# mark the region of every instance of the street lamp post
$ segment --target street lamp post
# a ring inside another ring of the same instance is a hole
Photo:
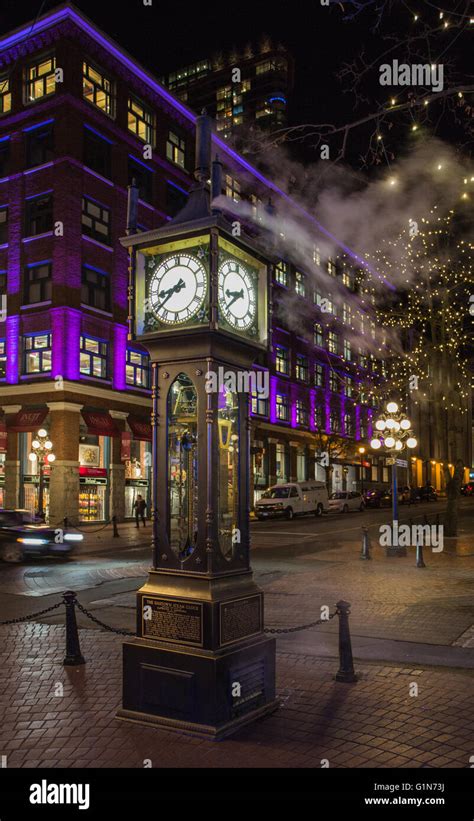
[[[358,451],[360,455],[360,460],[361,482],[361,495],[363,495],[364,491],[364,479],[363,475],[364,467],[363,460],[366,449],[363,446],[359,447]]]
[[[38,515],[41,519],[44,518],[44,468],[45,458],[50,465],[55,461],[56,457],[52,451],[53,445],[45,429],[40,429],[32,442],[32,450],[29,455],[29,458],[33,463],[38,462],[39,477],[38,502]]]
[[[397,403],[389,402],[386,407],[386,411],[375,421],[375,428],[378,433],[371,441],[371,446],[374,451],[378,451],[383,447],[385,452],[389,452],[392,471],[392,511],[393,523],[398,522],[398,498],[397,475],[397,455],[401,454],[406,446],[410,449],[417,447],[417,441],[413,434],[410,420],[400,412]],[[389,555],[406,555],[406,548],[388,549]]]

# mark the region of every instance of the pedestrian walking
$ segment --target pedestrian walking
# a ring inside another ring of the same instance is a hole
[[[136,527],[139,528],[139,522],[141,518],[144,527],[146,527],[146,515],[147,503],[139,493],[133,505],[135,513]]]

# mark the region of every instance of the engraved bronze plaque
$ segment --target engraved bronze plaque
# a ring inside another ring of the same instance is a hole
[[[196,603],[184,600],[169,599],[145,596],[142,600],[142,635],[148,638],[200,647],[203,647],[203,603]],[[145,618],[145,613],[149,613],[150,618]]]
[[[247,597],[228,601],[220,603],[219,609],[220,619],[220,646],[231,644],[243,639],[256,635],[261,632],[263,628],[262,607],[262,593]]]

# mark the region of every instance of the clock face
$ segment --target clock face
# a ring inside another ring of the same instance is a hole
[[[256,298],[256,291],[252,276],[246,268],[238,260],[229,260],[222,264],[219,270],[219,304],[222,314],[229,325],[237,330],[245,330],[251,326],[255,319],[257,303]]]
[[[184,323],[191,319],[202,307],[206,293],[207,275],[204,267],[198,258],[190,254],[184,253],[177,253],[169,256],[160,263],[152,274],[149,285],[149,302],[152,313],[162,322],[169,325],[175,325]]]

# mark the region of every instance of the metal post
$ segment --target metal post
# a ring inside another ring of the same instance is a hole
[[[117,518],[115,515],[112,517],[113,531],[113,537],[115,538],[120,536],[117,526]]]
[[[67,530],[69,526],[68,518],[66,515],[63,520],[63,524],[64,530]]]
[[[363,454],[360,454],[360,458],[361,484],[361,494],[363,497],[364,493],[364,478],[363,473],[364,469],[363,464]]]
[[[77,595],[74,591],[68,591],[63,594],[63,599],[66,609],[66,656],[63,663],[64,666],[76,666],[85,664],[85,660],[81,652],[77,625],[76,618],[75,607]]]
[[[393,517],[393,521],[398,521],[398,499],[397,476],[397,467],[396,460],[392,466],[392,501]]]
[[[423,556],[423,544],[418,544],[417,542],[416,547],[416,567],[422,568],[426,567]]]
[[[354,670],[350,633],[349,627],[350,603],[341,600],[336,605],[339,622],[339,648],[340,666],[335,678],[336,681],[347,683],[357,682],[358,678]]]
[[[360,558],[365,560],[369,560],[373,557],[370,556],[370,544],[368,530],[367,526],[362,528],[363,533],[362,540],[362,548]]]
[[[44,510],[44,475],[43,471],[44,467],[43,462],[44,454],[43,456],[43,452],[39,458],[39,483],[38,506],[38,514],[42,518]]]

